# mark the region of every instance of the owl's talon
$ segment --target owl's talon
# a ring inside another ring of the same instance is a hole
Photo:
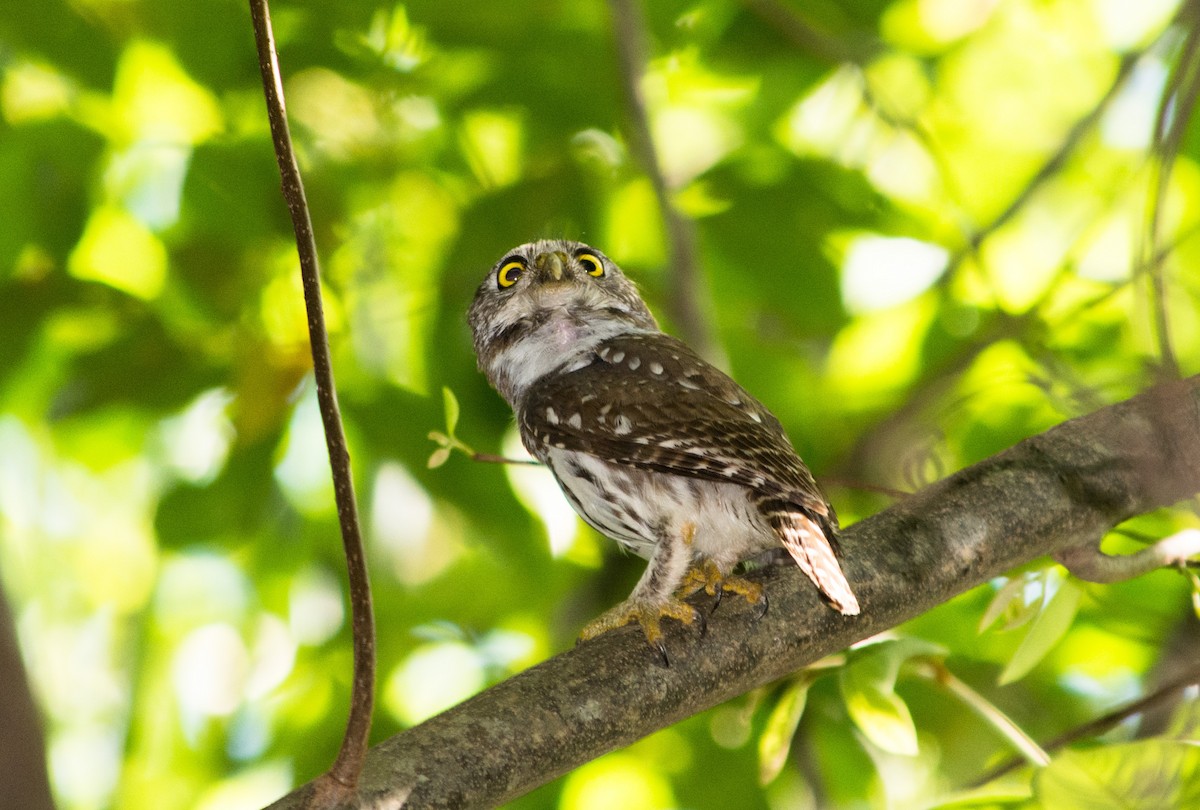
[[[647,603],[629,600],[614,607],[586,625],[580,633],[577,642],[587,641],[613,629],[636,622],[641,628],[648,644],[658,652],[665,665],[669,665],[660,621],[665,618],[673,618],[686,625],[699,623],[701,635],[706,632],[706,622],[702,614],[690,605],[675,599],[660,604]]]
[[[755,619],[760,620],[765,617],[769,609],[769,599],[764,589],[761,594],[761,599],[755,614]]]
[[[757,608],[755,618],[760,619],[765,615],[769,606],[766,594],[761,585],[739,576],[724,575],[712,561],[706,561],[689,569],[678,594],[683,599],[701,590],[716,598],[709,612],[710,616],[721,604],[725,591],[742,595],[745,599]]]

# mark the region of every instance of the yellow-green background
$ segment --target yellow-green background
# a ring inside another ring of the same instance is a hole
[[[248,11],[234,0],[54,0],[14,5],[0,16],[0,569],[44,719],[52,780],[61,808],[254,808],[319,773],[334,756],[345,720],[350,662],[340,545],[311,378],[295,255],[268,134]],[[778,2],[648,0],[649,67],[642,84],[660,157],[677,206],[696,221],[707,320],[735,376],[778,414],[848,524],[890,502],[861,485],[913,489],[1063,420],[1144,389],[1160,360],[1150,285],[1137,269],[1154,189],[1153,126],[1187,32],[1167,0],[939,0]],[[457,436],[481,451],[516,453],[510,413],[476,371],[463,314],[487,267],[513,245],[545,235],[581,238],[603,249],[637,281],[670,330],[663,228],[650,183],[631,159],[607,4],[593,0],[275,2],[274,14],[289,110],[322,257],[334,363],[369,547],[379,631],[378,740],[570,645],[581,624],[624,596],[643,565],[576,521],[543,471],[475,464],[460,455],[429,471],[429,430],[444,430],[443,386],[462,404]],[[902,676],[898,687],[918,730],[918,755],[890,753],[851,723],[833,676],[815,681],[787,768],[760,787],[759,742],[780,690],[733,702],[592,763],[516,802],[517,808],[750,808],[927,806],[970,782],[1011,750],[976,716],[927,682]],[[978,631],[984,609],[1002,582],[971,592],[900,630],[946,646],[949,668],[1042,740],[1145,692],[1167,642],[1191,613],[1187,580],[1167,571],[1114,587],[1080,586],[1073,625],[1024,679],[996,685],[1030,628]],[[1160,223],[1172,342],[1185,372],[1200,368],[1200,174],[1190,133],[1167,181]],[[1183,510],[1138,521],[1144,539],[1200,524]],[[1063,586],[1061,571],[1032,567],[1024,598],[1032,604]],[[1119,90],[1088,123],[1125,64],[1141,53]],[[1030,794],[1028,771],[1013,790],[1018,805]]]

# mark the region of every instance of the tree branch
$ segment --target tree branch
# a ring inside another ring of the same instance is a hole
[[[1197,3],[1192,0],[1181,8],[1175,22],[1187,31],[1180,56],[1177,60],[1161,99],[1155,123],[1154,139],[1158,160],[1154,167],[1152,195],[1149,207],[1149,219],[1143,245],[1141,269],[1149,274],[1154,329],[1160,355],[1160,374],[1168,379],[1179,378],[1179,363],[1173,348],[1167,305],[1168,293],[1163,262],[1156,260],[1162,228],[1162,220],[1171,173],[1196,105],[1196,97],[1200,83],[1200,29]]]
[[[55,810],[49,783],[41,718],[30,687],[19,647],[16,629],[6,596],[0,587],[0,685],[0,729],[5,729],[0,745],[0,810]]]
[[[1200,555],[1200,529],[1185,529],[1132,554],[1122,555],[1109,555],[1100,550],[1096,542],[1064,548],[1054,554],[1054,559],[1066,568],[1076,577],[1090,582],[1107,584],[1132,579],[1161,567],[1184,565],[1189,559]]]
[[[348,573],[353,637],[353,682],[346,731],[338,755],[311,806],[331,806],[352,797],[366,754],[374,702],[375,634],[369,581],[350,467],[350,458],[338,406],[322,303],[318,256],[304,188],[292,145],[267,0],[249,0],[270,126],[282,184],[282,191],[291,216],[297,246],[307,316],[318,404],[325,434]]]
[[[798,568],[772,567],[755,572],[770,593],[771,612],[756,622],[742,600],[727,600],[711,617],[704,638],[670,622],[667,636],[671,667],[662,667],[636,627],[614,631],[546,661],[371,749],[359,790],[364,807],[490,807],[520,795],[592,759],[905,621],[964,591],[1031,559],[1097,538],[1128,517],[1176,502],[1200,490],[1200,377],[1192,377],[1070,421],[932,485],[843,532],[844,567],[865,609],[859,617],[843,617],[823,605]],[[271,806],[276,810],[300,807],[313,787],[308,784]]]

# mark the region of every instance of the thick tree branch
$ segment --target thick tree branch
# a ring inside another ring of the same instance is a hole
[[[770,594],[771,611],[757,623],[742,600],[728,600],[711,617],[705,638],[672,624],[667,639],[671,666],[663,668],[636,628],[614,631],[540,664],[371,749],[360,787],[364,807],[490,807],[522,794],[594,758],[907,620],[962,592],[1031,559],[1093,541],[1130,516],[1176,502],[1200,490],[1200,376],[1147,393],[1061,425],[937,483],[844,531],[844,567],[864,607],[860,617],[842,617],[825,606],[797,568],[774,567],[758,572]],[[277,810],[299,807],[312,788],[305,786],[271,806]]]

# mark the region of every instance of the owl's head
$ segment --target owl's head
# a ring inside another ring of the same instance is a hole
[[[620,334],[658,331],[658,326],[632,282],[601,251],[582,243],[563,240],[543,240],[518,246],[497,262],[479,287],[468,313],[478,364],[494,387],[513,405],[531,383],[547,373],[588,362],[597,343]]]

